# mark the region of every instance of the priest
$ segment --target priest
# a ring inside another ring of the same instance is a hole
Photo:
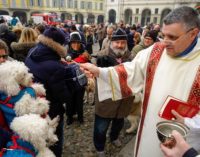
[[[134,157],[159,157],[163,156],[159,146],[160,144],[156,134],[156,124],[164,119],[159,118],[158,113],[165,100],[169,95],[193,105],[200,105],[200,48],[200,41],[197,36],[200,29],[200,22],[198,13],[194,8],[183,6],[173,10],[164,18],[163,23],[162,32],[164,36],[164,41],[156,43],[150,47],[139,52],[132,62],[123,63],[114,67],[104,68],[100,68],[90,64],[83,64],[81,65],[86,74],[96,76],[98,85],[99,101],[102,101],[111,98],[115,100],[121,99],[143,92],[143,96],[142,115],[137,134],[136,142],[135,146]],[[192,146],[195,141],[199,141],[198,137],[194,138],[194,134]]]

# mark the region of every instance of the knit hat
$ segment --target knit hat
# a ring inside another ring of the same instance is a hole
[[[123,29],[119,28],[117,30],[113,32],[111,39],[111,41],[120,40],[127,40],[127,36],[125,31]]]
[[[157,37],[158,33],[156,30],[151,30],[147,32],[144,37],[150,37],[155,43],[157,41]]]
[[[3,23],[1,24],[0,25],[0,35],[2,35],[9,31],[9,29],[7,25]]]
[[[79,33],[80,32],[72,32],[70,35],[70,42],[75,42],[73,41],[80,42],[81,42],[81,37]]]
[[[45,36],[52,39],[54,41],[61,44],[62,46],[65,42],[65,35],[62,30],[59,29],[55,27],[51,27],[47,29],[46,29],[43,34]]]

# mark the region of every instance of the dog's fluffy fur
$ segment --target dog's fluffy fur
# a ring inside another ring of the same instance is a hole
[[[18,134],[20,138],[26,141],[31,143],[35,148],[38,152],[37,157],[55,157],[55,156],[51,150],[47,147],[47,141],[49,137],[49,125],[46,119],[40,117],[42,116],[34,114],[28,114],[30,115],[26,115],[18,117],[17,117],[13,120],[11,124],[11,128],[14,132]]]
[[[127,118],[131,125],[130,128],[129,127],[126,131],[126,133],[133,133],[138,127],[140,119],[141,113],[141,103],[142,105],[141,100],[141,95],[137,95],[137,97],[136,95],[133,103],[132,109],[130,113]]]
[[[46,92],[43,85],[36,83],[32,82],[33,78],[32,74],[28,72],[28,68],[26,67],[24,63],[16,61],[7,61],[0,65],[0,91],[3,92],[9,96],[16,96],[20,92],[21,88],[31,87],[35,90],[36,98],[30,96],[30,94],[26,93],[14,104],[14,109],[17,117],[11,122],[11,129],[21,137],[24,140],[31,143],[35,148],[39,151],[37,157],[55,157],[55,155],[46,147],[54,144],[58,139],[55,133],[57,125],[59,120],[59,116],[51,120],[47,114],[49,109],[49,101],[44,98],[39,96],[45,96]],[[41,118],[41,116],[46,116],[45,118]]]
[[[28,73],[28,69],[24,64],[24,63],[16,61],[6,61],[6,62],[1,64],[0,67],[0,90],[4,92],[9,96],[14,96],[18,94],[21,89],[20,90],[20,86],[28,87],[32,83],[33,75],[30,73]]]
[[[46,92],[43,86],[43,85],[36,83],[32,83],[33,78],[32,74],[28,72],[28,68],[25,66],[23,62],[13,61],[6,61],[6,62],[0,65],[0,91],[1,91],[5,93],[9,96],[16,96],[20,91],[22,86],[23,87],[31,87],[34,89],[37,96],[45,96]],[[21,116],[25,114],[32,113],[38,114],[42,115],[47,113],[49,109],[49,102],[44,98],[39,98],[41,97],[34,98],[32,97],[28,94],[24,94],[20,100],[16,102],[14,109],[15,111],[17,116]]]
[[[49,109],[49,102],[44,98],[39,98],[41,97],[34,98],[32,97],[28,94],[24,94],[20,100],[15,103],[15,105],[14,109],[16,113],[17,116],[21,116],[25,114],[32,113],[33,113],[37,114],[42,115],[47,113]]]
[[[88,82],[86,88],[85,86],[86,91],[85,89],[86,98],[85,101],[86,99],[85,103],[89,103],[89,99],[91,93],[92,94],[91,97],[92,95],[92,100],[91,104],[94,105],[94,101],[95,95],[94,97],[95,93],[95,78],[88,78]]]

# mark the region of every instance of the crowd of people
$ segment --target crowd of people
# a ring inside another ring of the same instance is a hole
[[[138,24],[128,25],[121,21],[117,24],[79,25],[62,24],[57,26],[50,26],[42,24],[24,27],[16,24],[10,28],[4,20],[0,20],[0,66],[9,61],[14,61],[23,62],[33,76],[33,82],[43,84],[46,91],[46,98],[49,102],[48,116],[53,119],[59,115],[59,120],[55,133],[59,140],[53,145],[50,148],[56,157],[61,157],[64,140],[64,113],[67,117],[66,124],[70,126],[75,120],[75,115],[77,115],[77,119],[80,124],[84,124],[84,111],[83,111],[85,88],[86,84],[81,84],[79,79],[84,75],[77,76],[80,71],[73,72],[70,68],[75,67],[74,64],[78,65],[88,78],[96,79],[94,124],[93,141],[98,157],[106,157],[105,148],[107,133],[111,123],[109,138],[112,144],[117,147],[121,146],[119,135],[124,125],[124,120],[137,105],[140,104],[141,109],[140,121],[136,124],[138,128],[134,153],[136,157],[145,157],[150,156],[159,157],[163,156],[170,157],[195,157],[200,149],[200,144],[198,138],[200,123],[199,114],[192,118],[184,117],[175,112],[174,115],[177,121],[186,125],[190,128],[186,141],[176,132],[172,133],[176,141],[175,148],[169,149],[164,145],[159,143],[156,133],[156,124],[162,119],[157,115],[164,101],[169,95],[193,105],[199,105],[199,87],[200,43],[198,38],[200,27],[200,19],[198,14],[193,8],[187,7],[180,7],[175,9],[164,18],[162,27],[158,24],[152,24],[142,27]],[[5,100],[0,100],[0,149],[3,154],[10,149],[4,149],[7,143],[12,139],[10,134],[14,134],[10,124],[5,128],[5,121],[6,114],[2,108],[5,104]],[[93,43],[99,44],[99,50],[95,55],[93,52]],[[0,85],[0,98],[5,94]],[[78,80],[76,84],[71,82]]]

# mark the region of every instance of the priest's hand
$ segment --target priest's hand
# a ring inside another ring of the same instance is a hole
[[[189,146],[181,135],[181,134],[174,130],[173,132],[172,130],[172,135],[175,139],[176,143],[176,145],[172,148],[171,149],[167,147],[162,144],[160,145],[161,149],[165,156],[166,157],[182,157],[186,151],[190,149],[190,146]]]
[[[175,117],[175,121],[176,121],[180,123],[184,124],[184,117],[179,114],[179,113],[174,110],[172,110],[172,113]]]
[[[100,72],[99,67],[96,66],[90,63],[82,63],[84,64],[80,64],[81,71],[82,70],[83,70],[87,77],[98,77]]]

